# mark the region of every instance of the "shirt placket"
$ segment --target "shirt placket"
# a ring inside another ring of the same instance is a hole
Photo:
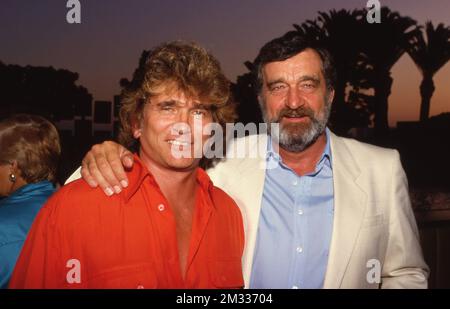
[[[292,264],[293,270],[290,275],[289,281],[290,287],[294,289],[299,288],[301,278],[302,277],[298,275],[302,268],[301,261],[299,254],[301,254],[301,246],[299,245],[302,241],[303,236],[300,230],[300,226],[302,225],[302,220],[298,216],[297,211],[301,202],[301,197],[299,193],[301,185],[301,179],[294,172],[290,171],[290,191],[292,195],[293,204],[292,207],[293,228],[294,228],[293,232],[292,253]]]
[[[307,263],[308,247],[308,239],[306,235],[310,234],[308,230],[309,229],[308,222],[308,215],[309,211],[308,206],[310,205],[312,177],[306,176],[300,176],[302,177],[297,177],[298,185],[296,192],[295,214],[294,215],[296,219],[296,238],[295,249],[296,253],[295,264],[297,277],[293,285],[294,288],[301,288],[305,286],[305,273],[304,271]]]
[[[154,232],[157,236],[158,242],[158,247],[156,248],[156,252],[160,252],[160,261],[167,266],[162,265],[162,269],[170,269],[163,278],[168,275],[167,282],[172,282],[172,286],[180,288],[184,288],[184,283],[182,279],[179,263],[177,242],[176,235],[176,225],[174,216],[167,200],[157,186],[153,187],[150,183],[145,188],[145,197],[150,216],[153,217],[156,222],[157,227]]]

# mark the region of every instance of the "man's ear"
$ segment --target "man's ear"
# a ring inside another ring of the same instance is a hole
[[[335,92],[334,88],[332,88],[329,90],[328,97],[328,104],[331,104],[333,102],[334,98]]]
[[[136,139],[140,138],[141,134],[142,134],[141,121],[139,120],[140,119],[134,118],[131,125],[132,127],[133,137]]]
[[[141,134],[142,134],[142,130],[139,128],[135,126],[133,129],[133,137],[136,139],[140,138]]]
[[[265,107],[265,103],[263,102],[265,102],[263,98],[261,91],[257,96],[258,104],[261,109]]]

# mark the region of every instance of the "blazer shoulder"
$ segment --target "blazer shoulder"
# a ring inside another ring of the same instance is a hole
[[[367,161],[385,163],[390,161],[399,159],[399,155],[398,150],[384,147],[382,147],[358,141],[354,139],[350,138],[339,137],[335,136],[336,142],[344,144],[354,156],[357,161],[359,157],[365,161]]]
[[[208,175],[210,176],[214,183],[221,183],[221,179],[226,178],[229,176],[233,176],[241,169],[242,165],[265,158],[267,145],[267,135],[262,134],[258,135],[252,135],[233,139],[227,142],[227,150],[225,158],[218,162],[211,168],[207,170]]]

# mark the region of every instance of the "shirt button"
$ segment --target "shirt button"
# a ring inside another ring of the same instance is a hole
[[[296,250],[298,253],[302,253],[303,252],[303,248],[300,246],[296,248]]]
[[[298,183],[297,180],[294,180],[292,183],[293,186],[297,186]]]
[[[163,204],[159,204],[158,206],[158,210],[160,211],[164,211],[165,207]]]
[[[303,210],[301,209],[299,209],[298,212],[299,215],[303,215]]]

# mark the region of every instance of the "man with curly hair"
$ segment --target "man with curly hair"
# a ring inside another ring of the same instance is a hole
[[[244,285],[241,264],[244,242],[243,224],[239,209],[228,195],[213,185],[209,177],[199,165],[202,158],[195,155],[196,150],[202,150],[208,138],[205,127],[213,122],[223,125],[234,120],[235,114],[230,98],[229,83],[215,58],[196,44],[174,42],[161,45],[152,50],[135,74],[133,80],[124,92],[120,116],[122,128],[120,139],[123,144],[135,150],[133,168],[128,172],[129,186],[123,190],[121,195],[105,196],[100,188],[92,189],[82,179],[68,184],[52,197],[39,214],[31,230],[17,264],[10,284],[10,288],[239,288]],[[200,138],[194,138],[199,131]]]

